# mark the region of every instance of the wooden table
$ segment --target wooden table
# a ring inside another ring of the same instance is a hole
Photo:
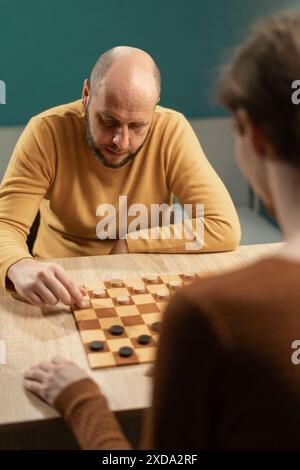
[[[150,365],[129,366],[90,371],[87,362],[73,318],[68,308],[60,306],[41,309],[13,299],[9,294],[0,295],[0,340],[4,340],[6,347],[6,364],[0,366],[0,447],[9,448],[16,448],[41,446],[46,449],[47,444],[39,437],[32,442],[25,444],[29,426],[40,436],[39,425],[43,424],[47,443],[49,443],[49,429],[54,434],[60,435],[52,426],[55,421],[63,429],[63,424],[54,410],[32,395],[24,391],[22,384],[22,376],[26,369],[42,360],[49,360],[55,355],[60,355],[70,359],[89,371],[90,374],[101,387],[108,400],[110,407],[121,417],[145,408],[150,404],[151,379],[144,374]],[[233,252],[213,254],[164,255],[160,254],[136,254],[70,258],[54,260],[69,272],[73,279],[81,283],[111,277],[128,277],[134,274],[193,271],[223,271],[247,264],[263,256],[268,256],[279,248],[282,244],[243,245]]]

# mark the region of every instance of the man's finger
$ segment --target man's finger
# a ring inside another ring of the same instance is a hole
[[[58,300],[58,299],[53,293],[45,284],[41,283],[37,286],[36,291],[37,291],[39,296],[42,300],[44,304],[55,305],[57,304]]]
[[[56,277],[65,288],[68,292],[74,302],[79,306],[83,306],[84,301],[83,297],[83,293],[79,287],[78,285],[68,278],[65,272],[59,265],[54,268],[54,272]]]
[[[85,287],[83,286],[79,286],[79,288],[83,296],[86,296],[87,295],[87,291]]]
[[[32,304],[36,306],[40,306],[45,304],[44,303],[42,299],[38,294],[37,292],[31,292],[25,295],[24,294],[25,299],[29,301]]]
[[[59,301],[66,305],[71,305],[72,301],[72,298],[70,294],[61,281],[53,274],[44,282],[47,287]]]

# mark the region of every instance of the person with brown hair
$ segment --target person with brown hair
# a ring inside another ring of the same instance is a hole
[[[221,79],[219,94],[220,100],[232,113],[235,126],[236,154],[241,168],[257,193],[276,217],[287,241],[277,254],[241,269],[202,280],[181,290],[170,303],[164,318],[154,373],[154,387],[152,404],[141,447],[150,449],[299,449],[300,395],[300,373],[292,358],[294,340],[300,335],[300,213],[300,109],[291,102],[291,83],[300,76],[300,12],[283,12],[272,18],[255,25],[250,38],[236,53],[232,61],[225,69]],[[25,373],[25,387],[56,407],[62,414],[83,448],[105,449],[130,448],[130,444],[122,434],[113,415],[108,408],[105,399],[94,382],[87,378],[86,373],[70,362],[57,358],[50,363],[42,363]]]

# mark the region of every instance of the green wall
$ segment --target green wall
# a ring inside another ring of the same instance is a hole
[[[182,111],[189,117],[205,117],[222,115],[223,111],[211,102],[211,82],[225,49],[236,44],[245,36],[250,22],[258,16],[265,15],[284,7],[300,5],[300,0],[104,0],[0,0],[0,79],[6,83],[6,104],[0,106],[0,125],[21,125],[26,123],[30,116],[55,105],[80,98],[82,83],[100,54],[111,47],[122,44],[143,48],[154,56],[162,72],[163,81],[162,104]]]

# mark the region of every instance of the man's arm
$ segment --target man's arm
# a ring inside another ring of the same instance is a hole
[[[17,143],[1,184],[0,189],[0,284],[5,288],[6,277],[9,267],[23,258],[33,258],[30,254],[26,243],[29,232],[38,210],[42,199],[50,187],[53,174],[53,165],[47,155],[54,151],[52,141],[48,133],[48,128],[34,119],[29,122]],[[44,150],[47,144],[49,153]]]
[[[164,149],[165,167],[166,177],[170,191],[178,197],[182,206],[186,205],[189,214],[188,220],[173,223],[154,229],[147,229],[127,234],[126,238],[129,252],[164,252],[168,253],[185,252],[210,252],[227,251],[235,249],[239,243],[241,234],[238,217],[229,193],[207,159],[193,130],[188,122],[182,115],[178,114],[168,126],[166,143]],[[203,205],[204,213],[203,218],[201,205]]]
[[[4,288],[8,286],[8,281],[12,282],[17,292],[30,302],[37,305],[48,304],[54,304],[60,301],[69,305],[73,300],[79,305],[83,305],[83,292],[74,282],[70,280],[66,272],[59,266],[53,263],[40,262],[33,259],[28,250],[26,242],[29,232],[38,210],[42,199],[49,193],[55,173],[55,162],[56,154],[55,147],[51,133],[43,119],[34,117],[29,123],[18,141],[0,187],[0,285]]]

